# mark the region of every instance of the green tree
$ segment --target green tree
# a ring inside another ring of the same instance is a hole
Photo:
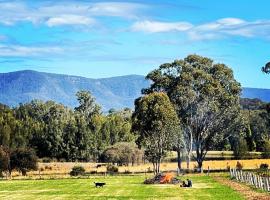
[[[137,145],[145,147],[145,154],[147,158],[153,165],[155,173],[159,173],[160,169],[160,164],[161,160],[165,155],[167,150],[172,150],[174,135],[179,132],[179,121],[176,113],[168,97],[165,93],[158,92],[154,92],[139,98],[135,102],[135,110],[132,117],[133,121],[133,131],[138,134]]]
[[[36,170],[37,168],[37,158],[34,151],[30,149],[23,149],[19,148],[11,152],[10,157],[10,171],[14,170],[14,169],[20,172],[25,176],[28,170]]]
[[[233,150],[234,156],[236,159],[241,159],[246,158],[244,157],[248,155],[248,147],[247,142],[244,137],[239,136],[241,137],[238,137],[233,146]]]
[[[270,158],[270,141],[268,140],[266,140],[263,145],[262,149],[263,153],[262,151],[262,157],[267,159]]]
[[[205,157],[208,151],[212,149],[216,143],[224,138],[224,134],[229,132],[229,129],[240,112],[239,97],[241,90],[240,84],[234,79],[232,70],[223,64],[215,64],[211,59],[195,55],[190,55],[182,60],[176,60],[171,63],[166,63],[162,65],[157,69],[149,73],[146,78],[152,81],[150,88],[143,90],[143,93],[148,94],[154,91],[163,91],[167,93],[177,112],[182,125],[185,138],[188,158],[188,167],[194,144],[196,153],[195,158],[198,164],[198,167],[201,168]]]
[[[4,173],[8,174],[10,167],[9,149],[6,148],[2,146],[0,146],[0,176],[3,176],[3,172],[6,172]]]
[[[264,73],[269,74],[270,72],[270,62],[269,62],[265,64],[266,65],[261,68],[261,69]]]
[[[97,104],[96,105],[95,99],[94,99],[89,91],[80,91],[76,93],[77,99],[79,103],[79,106],[75,108],[75,112],[76,111],[84,115],[86,119],[90,120],[94,115],[96,115],[100,114],[101,107]]]

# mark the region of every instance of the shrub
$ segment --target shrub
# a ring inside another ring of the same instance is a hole
[[[52,167],[51,166],[47,166],[46,164],[45,169],[48,170],[52,170]]]
[[[265,163],[261,163],[263,164],[260,164],[260,169],[265,170],[267,170],[269,166],[269,165]]]
[[[126,170],[125,169],[124,174],[130,174],[132,173],[128,170]]]
[[[61,162],[63,162],[61,163],[66,162],[66,159],[62,158],[58,161]]]
[[[28,170],[37,170],[37,158],[34,151],[31,149],[23,149],[19,148],[14,151],[11,152],[10,158],[10,162],[11,170],[15,169],[16,170],[20,172],[25,176]]]
[[[117,173],[119,171],[117,166],[112,165],[108,165],[107,168],[107,172],[112,173]]]
[[[142,150],[138,149],[135,143],[121,142],[119,142],[112,146],[107,148],[103,153],[102,157],[104,162],[117,163],[119,166],[124,165],[128,166],[130,162],[132,165],[136,163],[138,164],[142,161],[143,157],[143,153]]]
[[[270,158],[270,141],[265,141],[263,145],[262,151],[263,149],[262,157],[265,158]]]
[[[43,159],[42,157],[42,162],[45,163],[49,163],[53,160],[52,159],[48,157],[44,157]]]
[[[243,169],[243,164],[242,164],[238,161],[237,160],[236,169],[241,170]]]
[[[78,176],[86,174],[85,173],[85,169],[81,166],[74,166],[72,169],[72,171],[70,173],[71,176]]]

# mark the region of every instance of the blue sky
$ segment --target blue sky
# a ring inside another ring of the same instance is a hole
[[[246,87],[270,88],[270,76],[261,73],[260,69],[266,62],[270,61],[270,14],[269,10],[270,0],[222,0],[218,1],[210,0],[154,0],[114,1],[66,1],[62,0],[56,1],[6,1],[0,0],[0,72],[7,72],[27,69],[48,72],[77,75],[94,78],[107,77],[131,74],[138,74],[145,75],[150,71],[163,63],[183,58],[189,54],[197,54],[210,57],[217,62],[223,62],[233,69],[237,80]]]

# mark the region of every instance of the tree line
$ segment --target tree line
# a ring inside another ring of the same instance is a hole
[[[183,59],[164,64],[149,73],[146,78],[151,81],[150,87],[142,90],[142,96],[135,100],[135,107],[134,111],[127,108],[119,111],[112,109],[107,114],[101,113],[101,109],[89,91],[80,91],[76,94],[79,105],[73,109],[52,101],[45,102],[36,100],[11,108],[5,105],[0,104],[0,140],[1,150],[0,159],[6,160],[8,171],[19,168],[10,166],[12,156],[23,155],[35,155],[41,158],[54,158],[59,160],[74,161],[112,162],[120,165],[141,162],[144,158],[153,163],[154,172],[159,172],[160,163],[169,151],[177,151],[178,169],[182,168],[182,159],[186,160],[188,169],[191,158],[198,162],[198,168],[201,169],[207,152],[211,150],[233,150],[236,158],[244,157],[248,151],[264,151],[266,158],[270,152],[269,133],[270,123],[270,105],[259,100],[240,99],[241,87],[234,77],[232,70],[224,64],[214,63],[211,59],[196,55],[190,55]],[[34,156],[28,156],[29,160],[33,161]],[[33,166],[21,169],[25,171],[29,168],[35,168]]]

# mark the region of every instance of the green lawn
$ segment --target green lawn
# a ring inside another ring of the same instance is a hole
[[[191,188],[180,188],[179,185],[143,185],[144,176],[111,176],[109,177],[92,177],[88,179],[71,179],[49,180],[22,180],[0,181],[0,199],[2,200],[6,199],[10,200],[14,199],[18,200],[45,199],[75,199],[79,200],[84,199],[138,199],[165,199],[169,200],[178,199],[185,199],[192,200],[196,199],[203,200],[215,200],[219,199],[234,200],[244,199],[237,193],[228,187],[223,186],[216,182],[211,177],[205,176],[195,176],[183,177],[186,178],[191,178],[195,187]],[[95,188],[93,182],[96,181],[103,181],[108,184],[103,188]]]

